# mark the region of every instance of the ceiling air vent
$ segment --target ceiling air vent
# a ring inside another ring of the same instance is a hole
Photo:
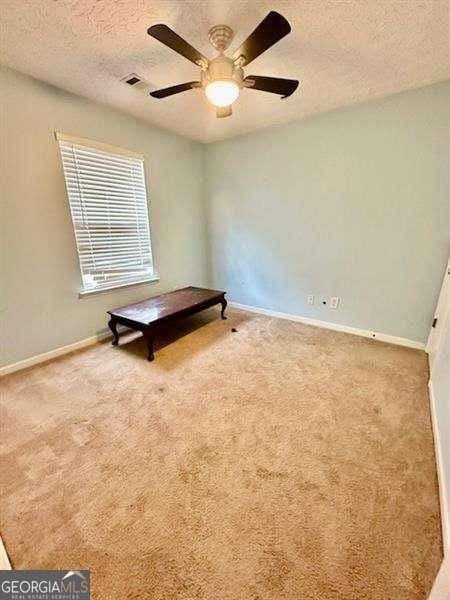
[[[147,92],[149,89],[149,84],[139,76],[135,73],[131,73],[120,79],[120,81],[140,91]]]
[[[126,83],[130,85],[134,85],[139,82],[140,82],[140,79],[136,76],[132,76],[128,79],[126,79]]]

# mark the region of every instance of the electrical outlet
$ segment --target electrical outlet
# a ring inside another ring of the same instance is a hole
[[[333,309],[337,309],[339,306],[340,302],[340,298],[338,297],[331,297],[330,300],[330,307]]]
[[[309,305],[313,305],[314,303],[314,294],[313,296],[312,294],[307,296],[307,302]]]

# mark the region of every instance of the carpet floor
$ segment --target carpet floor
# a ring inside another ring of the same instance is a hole
[[[1,384],[1,534],[14,568],[90,568],[94,600],[150,599],[155,600],[292,600],[324,599],[425,600],[442,558],[438,494],[427,390],[427,359],[423,352],[236,310],[229,312],[229,321],[221,321],[213,308],[167,331],[157,344],[155,362],[146,362],[143,340],[130,333],[116,349],[106,342],[4,378]]]

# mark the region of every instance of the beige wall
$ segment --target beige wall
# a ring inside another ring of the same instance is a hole
[[[404,338],[423,343],[427,338],[450,246],[450,81],[399,94],[380,100],[345,108],[209,145],[207,149],[207,204],[209,213],[210,269],[213,285],[226,289],[236,302]],[[342,298],[339,310],[331,309],[328,302],[333,295]],[[308,294],[316,295],[315,305],[307,304]]]
[[[2,262],[0,290],[2,364],[8,364],[84,339],[105,329],[107,309],[186,284],[209,284],[228,290],[230,299],[247,304],[425,342],[450,244],[450,155],[449,82],[346,108],[219,143],[204,146],[143,123],[123,113],[57,89],[10,70],[0,69],[1,113],[1,240]],[[143,152],[146,158],[154,260],[161,282],[79,299],[80,276],[58,147],[53,134],[55,130]],[[341,306],[336,312],[321,304],[320,299],[341,296]],[[307,305],[307,294],[316,295],[316,305]]]
[[[105,328],[107,322],[105,310],[186,284],[206,284],[205,245],[205,227],[203,197],[203,149],[201,145],[144,123],[120,112],[63,91],[9,70],[0,69],[1,113],[1,248],[2,256],[0,286],[2,364],[8,364],[91,336]],[[75,244],[57,143],[54,137],[55,130],[81,137],[91,138],[145,154],[154,259],[160,282],[79,299],[80,277]]]

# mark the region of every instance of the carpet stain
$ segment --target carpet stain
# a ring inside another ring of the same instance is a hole
[[[262,479],[268,480],[275,479],[282,479],[287,477],[287,474],[279,471],[270,470],[263,467],[257,467],[256,471],[255,471],[257,476]]]

